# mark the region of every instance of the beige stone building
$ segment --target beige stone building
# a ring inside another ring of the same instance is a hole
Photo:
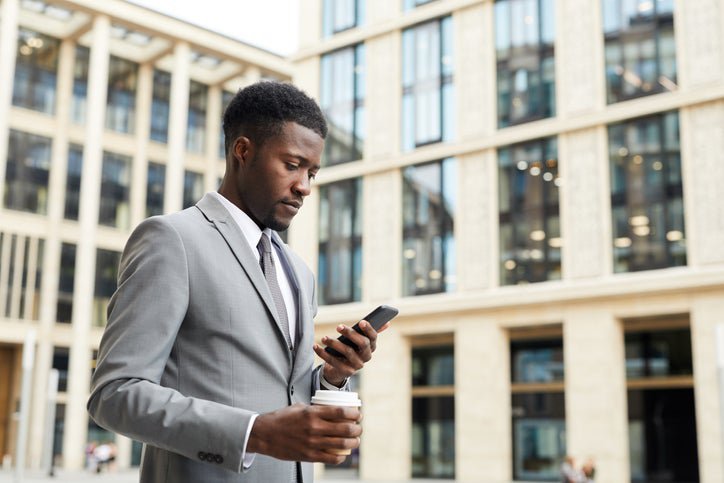
[[[68,469],[83,467],[85,443],[115,438],[91,423],[85,408],[94,356],[103,330],[105,305],[114,288],[119,256],[132,227],[149,215],[176,211],[195,202],[206,191],[216,189],[225,165],[220,125],[222,106],[239,87],[263,79],[290,79],[290,63],[279,56],[120,0],[2,0],[0,7],[0,293],[0,455],[8,463],[16,456],[17,406],[20,395],[22,343],[30,329],[38,332],[26,462],[30,468],[39,468],[43,454],[46,423],[47,380],[51,367],[60,370],[60,391],[56,413],[54,445],[58,463]],[[120,466],[137,464],[141,446],[121,437],[116,438]]]
[[[724,481],[724,451],[714,328],[724,321],[724,212],[719,194],[724,182],[724,4],[716,0],[356,0],[304,0],[300,49],[293,57],[295,83],[319,98],[332,125],[325,163],[314,194],[289,231],[290,244],[317,268],[321,306],[317,333],[333,334],[335,324],[353,321],[381,302],[396,305],[402,312],[382,338],[375,359],[359,378],[366,420],[357,470],[363,479],[453,478],[473,482],[556,480],[563,456],[596,460],[596,481]]]

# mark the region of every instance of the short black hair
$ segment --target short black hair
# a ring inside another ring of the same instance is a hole
[[[226,107],[223,117],[223,128],[225,139],[225,150],[228,154],[231,143],[242,134],[261,146],[270,138],[280,134],[285,122],[293,122],[312,130],[325,139],[327,134],[327,123],[316,101],[296,87],[288,83],[269,81],[261,81],[239,90]]]

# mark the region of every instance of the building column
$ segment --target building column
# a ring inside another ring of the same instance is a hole
[[[564,316],[564,360],[567,452],[579,463],[590,457],[596,461],[597,477],[601,481],[621,482],[630,481],[627,403],[624,340],[621,324],[611,313],[603,310],[581,309],[571,308]]]
[[[53,346],[52,333],[55,325],[62,241],[58,235],[64,215],[64,203],[66,187],[68,152],[69,147],[68,130],[72,97],[73,75],[76,43],[72,40],[66,39],[61,43],[59,52],[55,135],[53,139],[48,199],[58,201],[49,204],[47,220],[49,226],[47,232],[56,235],[46,239],[42,264],[42,273],[40,318],[38,344],[36,355],[36,376],[34,382],[34,395],[31,418],[30,441],[41,441],[45,440],[48,373],[52,365]],[[44,445],[30,445],[28,459],[32,468],[39,468],[42,462]]]
[[[171,80],[169,123],[168,146],[168,158],[166,168],[164,203],[164,212],[169,213],[181,210],[183,201],[184,163],[186,147],[190,80],[189,76],[191,48],[187,42],[180,42],[174,46],[174,63]]]
[[[476,316],[468,316],[458,321],[460,329],[455,332],[455,386],[456,480],[478,482],[484,474],[487,481],[496,482],[510,481],[512,477],[511,397],[509,357],[509,342],[505,332],[492,320],[482,320]],[[485,350],[481,350],[481,341],[484,341]]]
[[[712,293],[695,297],[690,315],[690,325],[692,344],[697,439],[700,483],[712,483],[724,481],[724,434],[722,434],[722,417],[724,401],[721,397],[721,390],[717,367],[716,340],[715,330],[717,325],[722,323],[722,313],[724,313],[724,303],[721,294]]]
[[[208,107],[206,121],[206,163],[204,173],[204,192],[215,191],[218,189],[218,179],[220,175],[218,171],[219,147],[219,142],[222,123],[221,124],[222,112],[222,90],[220,85],[211,85],[208,91]]]
[[[136,127],[135,138],[135,150],[132,165],[132,177],[130,199],[131,229],[139,224],[146,216],[146,196],[148,161],[148,155],[147,150],[149,141],[153,84],[153,64],[140,64],[137,85],[135,123]]]
[[[364,159],[374,161],[388,164],[391,158],[399,157],[401,146],[401,129],[402,81],[400,68],[393,69],[385,62],[375,62],[369,60],[388,58],[392,52],[402,52],[402,33],[398,31],[369,39],[365,43],[366,58],[370,59],[365,61],[367,92],[375,94],[365,96],[366,121],[367,125],[363,132],[367,133],[364,145]]]
[[[76,262],[72,325],[73,337],[70,354],[64,442],[64,466],[68,469],[79,469],[83,466],[88,424],[86,404],[89,393],[90,380],[91,344],[90,336],[95,280],[96,243],[100,196],[102,167],[104,122],[106,109],[109,61],[110,17],[98,15],[93,21],[88,87],[87,117],[80,195],[79,220],[79,237]]]
[[[19,0],[3,0],[0,6],[0,213],[3,207],[6,165],[8,151],[9,121],[9,112],[11,108],[17,50]]]

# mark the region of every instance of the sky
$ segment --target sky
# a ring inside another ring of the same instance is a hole
[[[299,16],[299,0],[127,0],[134,3],[223,34],[281,55],[288,55],[294,52],[298,46]]]

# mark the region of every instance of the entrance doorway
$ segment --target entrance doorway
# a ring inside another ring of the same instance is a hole
[[[14,347],[7,345],[0,345],[0,461],[4,455],[11,453],[10,440],[11,442],[11,431],[12,413],[14,409],[12,403],[12,395],[14,391],[15,362],[16,356]]]

